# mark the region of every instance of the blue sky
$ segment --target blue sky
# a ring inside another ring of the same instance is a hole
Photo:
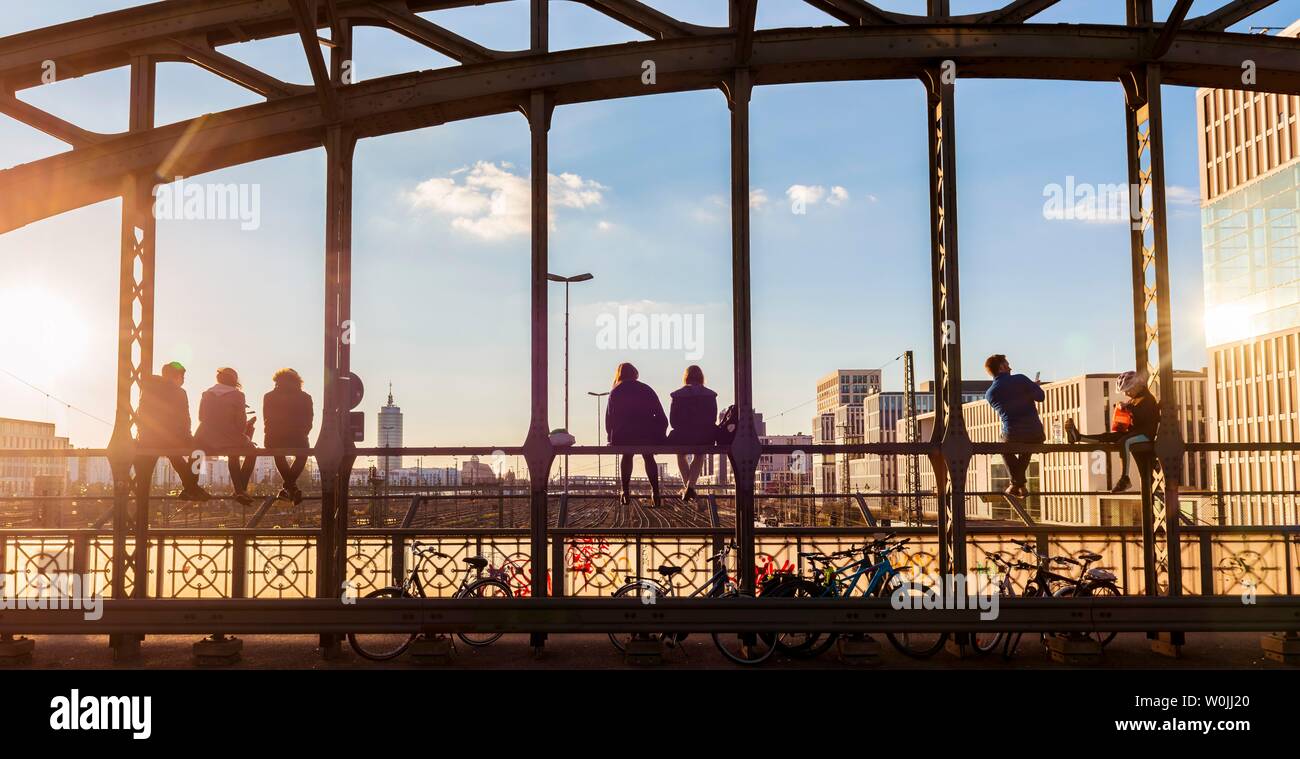
[[[770,86],[756,90],[752,106],[752,184],[768,199],[753,209],[755,395],[773,433],[808,432],[816,378],[837,367],[884,367],[887,388],[900,387],[902,350],[916,349],[920,378],[930,375],[928,221],[923,89],[917,81]],[[516,444],[528,428],[528,240],[511,211],[529,171],[528,131],[522,116],[504,115],[363,141],[357,149],[354,236],[354,368],[368,384],[369,429],[390,380],[405,412],[407,444]],[[1044,188],[1051,184],[1125,182],[1123,99],[1119,84],[960,80],[957,92],[964,374],[978,378],[987,353],[1008,352],[1016,369],[1049,378],[1128,368],[1131,338],[1127,226],[1043,218]],[[642,312],[704,315],[703,366],[711,384],[730,403],[731,345],[728,112],[720,92],[698,92],[561,107],[551,130],[551,173],[568,176],[572,191],[554,210],[551,271],[596,275],[572,289],[572,428],[584,444],[595,436],[595,406],[587,390],[607,390],[615,363],[631,359],[666,400],[687,362],[682,351],[602,351],[595,319],[623,305]],[[186,362],[192,404],[220,365],[238,367],[251,397],[261,397],[276,367],[297,366],[315,395],[320,390],[324,153],[318,149],[217,172],[191,181],[258,184],[261,227],[244,232],[235,221],[160,221],[159,228],[156,356]],[[0,367],[104,419],[112,420],[116,319],[118,204],[114,200],[0,235],[2,313],[23,325],[0,336]],[[1164,88],[1176,355],[1179,368],[1203,367],[1201,262],[1193,89]],[[19,96],[88,128],[115,132],[125,128],[127,73],[121,69],[26,91]],[[158,124],[257,102],[257,97],[191,66],[160,66]],[[427,16],[491,48],[516,49],[526,45],[526,1],[440,12]],[[0,373],[0,415],[52,420],[80,446],[103,445],[110,427],[54,403]],[[386,31],[360,30],[355,64],[361,79],[450,64],[450,60]],[[642,39],[582,5],[552,3],[553,49]],[[0,35],[134,5],[128,0],[68,0],[6,9]],[[297,38],[291,38],[226,47],[225,52],[297,83],[310,80]],[[66,146],[11,120],[0,117],[0,167],[59,153]],[[761,1],[759,27],[829,25],[836,22],[795,0]],[[1066,0],[1039,21],[1120,22],[1123,2]],[[552,288],[552,427],[562,426],[562,288]],[[687,21],[724,24],[725,1],[655,0],[650,4]],[[1250,22],[1282,26],[1300,17],[1300,0],[1282,0]],[[787,193],[795,184],[823,189],[804,215],[792,214]],[[959,14],[1002,5],[998,0],[954,3]],[[925,3],[896,0],[879,6],[914,13]],[[1191,14],[1212,10],[1219,2],[1199,0]]]

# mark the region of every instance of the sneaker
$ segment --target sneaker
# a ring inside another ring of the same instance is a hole
[[[694,500],[697,498],[697,494],[693,487],[688,487],[685,491],[683,498],[683,500]]]
[[[304,495],[300,489],[295,487],[290,490],[291,501],[295,505],[300,505],[304,500]]]
[[[292,496],[288,490],[283,488],[277,493],[276,500],[288,502],[292,500]]]
[[[1009,485],[1005,488],[1003,492],[1007,495],[1013,497],[1019,497],[1019,486],[1013,483]]]
[[[1074,444],[1080,442],[1080,434],[1074,421],[1072,418],[1067,418],[1064,423],[1064,432],[1069,443]]]
[[[1119,479],[1111,490],[1112,493],[1120,493],[1128,491],[1131,486],[1130,478],[1126,475]]]
[[[627,493],[622,493],[619,500],[620,505],[625,506],[630,505],[630,495]]]
[[[245,492],[238,492],[234,494],[234,500],[244,506],[251,506],[254,502],[252,496]]]
[[[1018,498],[1024,499],[1028,497],[1029,493],[1027,486],[1025,484],[1021,484],[1016,487],[1016,494]]]
[[[212,499],[211,494],[201,487],[196,486],[191,488],[188,487],[182,490],[178,497],[180,500],[206,502]]]

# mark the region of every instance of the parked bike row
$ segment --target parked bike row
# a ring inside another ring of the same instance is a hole
[[[760,596],[780,598],[836,598],[909,596],[918,603],[938,592],[927,579],[910,577],[912,567],[906,552],[909,539],[890,534],[863,545],[829,553],[811,551],[799,553],[808,573],[785,569],[768,573],[757,588]],[[1083,550],[1073,556],[1044,554],[1032,542],[1011,540],[1019,550],[1014,554],[998,551],[990,554],[997,597],[1096,597],[1124,595],[1113,573],[1093,566],[1102,556]],[[841,636],[834,632],[774,632],[745,634],[711,633],[712,641],[725,658],[740,665],[758,665],[779,652],[790,658],[809,659],[823,655]],[[506,598],[519,594],[481,555],[463,559],[464,569],[452,598]],[[681,595],[673,579],[683,573],[683,567],[665,564],[657,568],[653,576],[627,575],[611,597],[638,598],[647,604]],[[373,590],[365,598],[426,598],[422,576],[429,562],[454,560],[435,546],[414,543],[415,562],[403,584]],[[726,567],[736,545],[729,543],[711,557],[714,574],[684,597],[722,599],[742,596],[740,585]],[[406,651],[417,636],[408,634],[348,634],[349,642],[358,655],[371,660],[393,660]],[[885,638],[902,654],[919,659],[929,658],[943,648],[951,634],[942,632],[888,633]],[[999,650],[1008,659],[1016,654],[1024,634],[998,631],[992,622],[988,631],[970,632],[967,643],[975,653],[983,655]],[[610,642],[621,653],[639,642],[671,648],[679,647],[688,634],[668,631],[649,631],[637,633],[610,633]],[[493,644],[503,633],[459,633],[457,639],[476,648]],[[1115,632],[1091,634],[1102,647],[1113,641]],[[1041,633],[1043,646],[1054,633]],[[1028,577],[1018,585],[1016,577]]]

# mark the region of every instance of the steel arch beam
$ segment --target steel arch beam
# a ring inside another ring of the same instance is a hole
[[[360,138],[407,131],[452,121],[519,110],[532,89],[544,85],[559,105],[639,95],[715,88],[729,77],[735,65],[735,37],[729,34],[624,44],[528,56],[374,79],[339,90],[341,121]],[[936,58],[959,60],[963,78],[1028,78],[1116,82],[1145,57],[1153,31],[1108,26],[1062,27],[1058,25],[986,26],[937,25],[757,31],[750,65],[755,85],[915,77]],[[122,177],[134,172],[156,170],[188,130],[193,138],[160,180],[197,174],[321,146],[327,123],[316,93],[310,92],[201,117],[204,123],[181,122],[138,133],[119,135],[93,145],[0,172],[0,194],[8,201],[0,210],[0,232],[120,195]],[[1300,95],[1300,44],[1296,40],[1233,34],[1185,32],[1178,35],[1160,64],[1165,84],[1240,87],[1240,62],[1248,58],[1256,62],[1261,89]],[[642,84],[642,61],[654,58],[659,73],[656,85]]]

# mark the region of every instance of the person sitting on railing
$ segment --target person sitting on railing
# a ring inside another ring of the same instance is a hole
[[[311,396],[302,390],[303,379],[294,369],[285,368],[276,372],[273,377],[275,387],[263,397],[263,412],[265,425],[264,440],[266,448],[310,448],[309,434],[313,426],[314,412]],[[303,495],[296,483],[308,462],[308,455],[298,455],[291,464],[286,456],[274,456],[275,465],[285,483],[277,498],[299,504],[303,501]]]
[[[160,375],[152,375],[142,380],[137,425],[139,446],[150,448],[179,449],[189,452],[192,448],[191,420],[187,394],[183,387],[186,370],[182,364],[174,361],[162,366]],[[207,501],[212,496],[200,486],[192,462],[183,455],[178,454],[167,457],[184,486],[179,498],[184,500]],[[151,477],[157,462],[157,457],[142,457],[136,461],[137,472],[146,473],[145,482]]]
[[[670,418],[672,429],[668,436],[668,443],[676,445],[712,445],[716,437],[717,393],[704,385],[704,375],[700,366],[692,365],[685,370],[682,387],[671,393]],[[683,481],[682,501],[692,500],[697,496],[693,486],[700,474],[705,458],[703,454],[692,454],[689,461],[686,454],[677,454],[677,462]]]
[[[1013,374],[1005,354],[994,354],[985,361],[985,369],[994,379],[986,394],[986,401],[1000,416],[1002,423],[1002,441],[1014,443],[1043,443],[1046,438],[1043,426],[1038,413],[1036,403],[1044,401],[1045,395],[1038,383],[1021,374]],[[1024,499],[1028,494],[1026,475],[1033,453],[1007,453],[1001,454],[1008,469],[1011,482],[1005,490],[1008,495]]]
[[[1136,458],[1132,450],[1133,445],[1154,441],[1160,419],[1160,403],[1150,391],[1143,375],[1133,371],[1126,371],[1116,377],[1116,388],[1130,399],[1117,406],[1111,422],[1112,432],[1096,434],[1081,434],[1072,418],[1067,418],[1064,423],[1064,429],[1068,440],[1073,444],[1083,440],[1105,443],[1122,443],[1121,459],[1122,465],[1121,476],[1112,488],[1113,493],[1126,492],[1130,487],[1129,468],[1130,456]]]
[[[664,443],[668,422],[657,394],[646,384],[639,382],[639,373],[633,365],[625,362],[617,367],[613,386],[606,408],[606,428],[609,444],[614,445],[660,445]],[[661,500],[657,467],[653,454],[643,454],[642,458],[652,491],[654,508],[661,506]],[[633,454],[624,454],[621,459],[622,505],[630,504],[630,483],[633,465]]]
[[[200,422],[195,435],[196,444],[203,450],[224,450],[255,447],[251,440],[256,419],[246,417],[247,404],[236,371],[228,366],[217,370],[215,384],[204,392],[201,398],[199,417]],[[249,505],[254,501],[247,491],[256,463],[256,456],[245,456],[235,455],[228,455],[228,466],[236,501],[244,505]]]

